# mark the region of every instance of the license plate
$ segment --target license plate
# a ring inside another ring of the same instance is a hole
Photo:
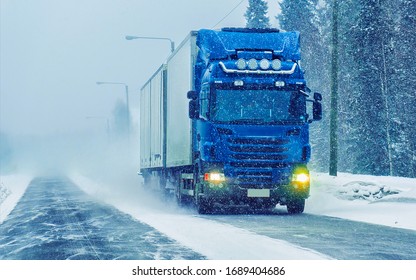
[[[270,197],[270,189],[248,189],[247,196],[250,197]]]

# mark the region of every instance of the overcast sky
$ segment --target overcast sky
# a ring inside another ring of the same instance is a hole
[[[169,37],[178,45],[190,31],[202,28],[218,28],[226,26],[245,26],[244,14],[248,1],[244,2],[219,24],[214,26],[242,0],[175,0],[0,0],[0,130],[10,134],[44,134],[64,133],[95,128],[104,129],[107,118],[111,118],[112,111],[118,99],[125,101],[124,87],[119,85],[96,85],[96,81],[121,82],[129,85],[131,111],[137,115],[139,89],[170,53],[169,41],[141,40],[128,41],[124,39],[125,35]],[[269,0],[269,12],[272,23],[276,28],[275,16],[278,12],[277,0]],[[93,116],[98,118],[86,118]]]

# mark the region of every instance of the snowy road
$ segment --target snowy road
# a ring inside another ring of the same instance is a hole
[[[204,259],[204,257],[182,246],[173,240],[159,233],[151,227],[136,220],[112,207],[96,201],[84,193],[68,180],[60,178],[37,178],[31,182],[25,194],[7,219],[0,227],[0,259],[29,259],[33,260],[58,259]]]
[[[391,260],[416,259],[416,231],[394,228],[359,222],[350,221],[337,218],[306,214],[298,215],[288,215],[283,212],[279,212],[274,215],[264,215],[260,216],[256,215],[216,216],[211,218],[238,227],[247,229],[255,233],[277,239],[284,240],[305,248],[309,248],[336,259],[365,260]]]
[[[143,205],[132,208],[128,205],[137,205],[137,196],[133,195],[123,201],[129,215],[113,207],[98,201],[82,191],[68,179],[60,178],[37,178],[31,182],[25,194],[4,223],[0,225],[0,259],[203,259],[207,257],[214,259],[242,259],[282,258],[281,252],[294,249],[289,248],[290,244],[297,246],[294,258],[300,259],[330,258],[339,259],[386,259],[390,260],[403,259],[416,259],[416,231],[389,227],[311,214],[287,215],[285,210],[277,210],[271,215],[248,215],[242,214],[201,216],[193,209],[181,209],[177,210],[167,207],[159,207],[156,211]],[[284,258],[293,258],[289,252]],[[226,250],[235,252],[231,254]]]

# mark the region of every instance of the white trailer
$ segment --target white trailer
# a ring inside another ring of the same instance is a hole
[[[187,92],[194,89],[194,67],[197,53],[196,40],[197,32],[191,32],[187,37],[167,60],[141,88],[140,99],[140,159],[141,171],[149,172],[158,170],[162,168],[171,168],[192,165],[192,155],[191,122],[188,115],[188,105]]]

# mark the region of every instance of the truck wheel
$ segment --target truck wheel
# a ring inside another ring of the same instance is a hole
[[[296,198],[287,203],[287,210],[289,214],[298,214],[303,213],[305,206],[305,199],[303,198]]]
[[[196,204],[197,209],[199,214],[211,214],[212,212],[212,205],[210,203],[203,199],[199,199]]]

